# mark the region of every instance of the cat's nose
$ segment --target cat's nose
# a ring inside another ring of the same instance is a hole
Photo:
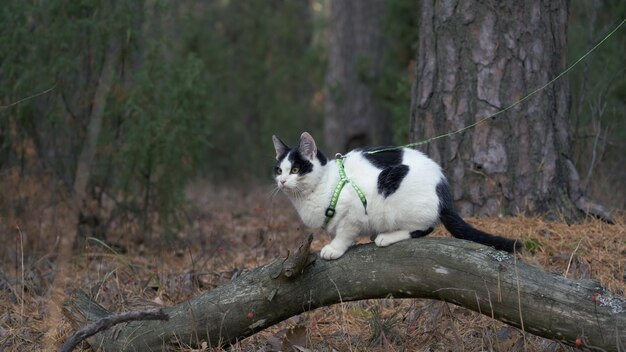
[[[286,182],[286,180],[280,180],[281,185],[284,185]]]

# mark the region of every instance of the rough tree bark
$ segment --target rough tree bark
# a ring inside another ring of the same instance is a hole
[[[329,62],[326,82],[328,93],[325,108],[325,141],[330,152],[345,152],[355,148],[370,145],[388,145],[392,137],[390,112],[374,97],[372,86],[383,69],[383,55],[385,43],[381,25],[386,3],[382,0],[362,0],[360,1],[330,1],[331,18],[329,22]]]
[[[577,341],[609,351],[615,351],[626,342],[626,301],[608,292],[597,282],[590,280],[576,281],[532,267],[516,260],[514,256],[477,244],[450,238],[425,238],[379,249],[372,244],[355,246],[338,260],[326,261],[308,253],[310,238],[285,259],[280,259],[242,274],[230,283],[173,307],[164,309],[170,320],[163,322],[132,322],[122,327],[96,335],[89,340],[91,346],[107,351],[159,350],[167,346],[185,344],[196,346],[207,340],[213,346],[234,342],[290,317],[316,308],[341,302],[392,296],[398,298],[429,298],[447,301],[468,308],[540,336],[558,340],[574,346]],[[66,302],[66,316],[77,326],[106,317],[110,312],[79,292]]]
[[[494,113],[521,99],[528,93],[548,82],[566,68],[568,6],[567,0],[526,2],[520,1],[442,1],[422,0],[419,44],[411,107],[411,139],[417,141],[460,129]],[[455,201],[463,215],[490,215],[523,213],[546,214],[550,217],[578,218],[580,210],[610,219],[608,212],[585,198],[579,188],[578,175],[570,159],[569,88],[567,77],[563,77],[522,104],[493,120],[468,131],[425,145],[422,150],[442,165],[451,181]]]

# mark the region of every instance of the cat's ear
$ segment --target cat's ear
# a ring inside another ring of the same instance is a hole
[[[290,149],[284,142],[274,135],[272,135],[272,140],[275,148],[276,154],[276,159],[279,160],[279,158],[283,155]]]
[[[317,154],[317,147],[315,142],[312,136],[307,132],[303,132],[300,138],[299,150],[302,156],[310,160],[316,159]]]

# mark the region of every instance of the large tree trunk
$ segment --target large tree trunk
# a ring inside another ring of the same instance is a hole
[[[385,2],[381,0],[361,0],[357,1],[330,1],[331,13],[329,32],[329,62],[326,80],[328,95],[326,101],[325,134],[326,144],[331,152],[345,152],[357,147],[368,145],[385,145],[390,143],[392,138],[390,113],[373,94],[374,86],[383,68],[384,37],[381,25],[385,10]]]
[[[527,2],[514,0],[495,2],[465,1],[461,2],[425,0],[422,4],[416,74],[411,107],[411,138],[416,141],[457,130],[501,110],[552,79],[566,68],[568,0]],[[454,199],[463,214],[488,215],[527,213],[539,213],[554,217],[575,218],[581,209],[598,215],[609,216],[603,210],[584,198],[578,187],[577,174],[570,160],[569,87],[567,77],[563,77],[536,95],[497,118],[468,131],[424,145],[423,150],[442,165],[451,181]]]
[[[341,302],[392,296],[398,298],[429,298],[443,300],[468,308],[540,336],[558,340],[571,345],[582,345],[599,347],[607,351],[616,351],[626,340],[626,301],[607,292],[600,284],[591,280],[576,281],[532,267],[516,260],[514,256],[470,242],[447,238],[425,238],[379,249],[372,244],[355,246],[338,260],[324,261],[309,254],[310,237],[285,260],[281,259],[243,274],[231,282],[176,306],[164,309],[169,321],[131,322],[122,327],[98,334],[89,340],[90,344],[106,351],[160,350],[167,346],[182,344],[196,346],[207,340],[211,346],[231,343],[302,312]],[[67,301],[65,313],[76,326],[108,316],[109,312],[82,293]]]

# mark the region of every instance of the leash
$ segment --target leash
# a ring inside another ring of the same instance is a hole
[[[379,149],[366,152],[369,154],[373,154],[381,152],[395,150],[403,148],[411,148],[426,144],[436,140],[458,134],[473,128],[491,119],[495,120],[495,118],[520,104],[558,80],[566,74],[593,52],[618,30],[626,21],[626,17],[611,31],[601,40],[571,65],[554,78],[540,87],[531,92],[519,100],[499,111],[493,114],[483,118],[469,125],[454,131],[443,134],[420,141],[400,146],[396,146]]]

